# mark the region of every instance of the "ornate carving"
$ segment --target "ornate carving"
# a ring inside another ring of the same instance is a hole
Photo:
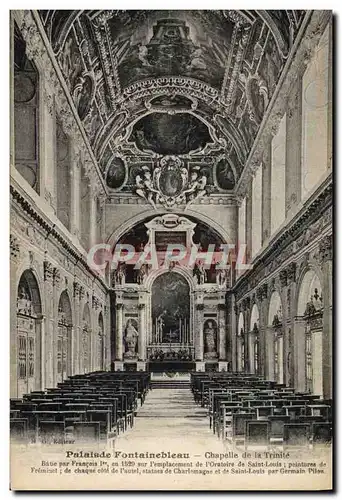
[[[146,200],[155,208],[158,203],[162,204],[166,208],[170,208],[175,205],[190,204],[207,193],[207,179],[205,175],[199,176],[200,167],[192,167],[190,173],[183,163],[181,159],[175,156],[165,156],[160,161],[160,165],[151,172],[150,168],[146,166],[142,167],[142,173],[137,175],[135,181],[135,189],[137,194]]]
[[[96,311],[99,308],[100,304],[100,303],[99,299],[95,296],[93,294],[92,299],[92,309],[93,307]]]
[[[45,260],[44,261],[43,265],[44,269],[44,280],[47,281],[51,281],[53,278],[53,273],[54,269],[53,266],[49,261]]]
[[[279,279],[281,287],[286,287],[288,282],[287,270],[286,269],[282,269],[279,274]]]
[[[61,281],[61,275],[59,270],[57,269],[59,268],[54,267],[53,270],[53,282],[54,286],[59,286],[59,285]]]
[[[12,258],[17,259],[19,258],[20,254],[20,250],[19,241],[17,237],[16,237],[12,234],[10,234],[10,254]]]
[[[324,262],[330,260],[332,260],[332,251],[333,247],[332,234],[331,234],[322,238],[319,243],[319,255],[322,261]]]
[[[293,262],[286,268],[288,282],[291,282],[296,281],[296,270],[297,266],[295,262]]]

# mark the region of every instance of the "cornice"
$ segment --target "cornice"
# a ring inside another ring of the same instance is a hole
[[[90,267],[88,265],[85,256],[80,253],[61,233],[56,225],[50,221],[43,215],[38,212],[22,193],[11,184],[10,189],[11,201],[19,205],[22,210],[46,233],[48,238],[53,238],[60,244],[62,248],[66,250],[71,257],[76,261],[76,265],[81,265],[90,274],[92,279],[97,281],[97,282],[107,293],[108,287],[104,280],[99,276],[94,274]]]
[[[239,179],[236,190],[237,195],[244,196],[249,182],[253,174],[253,165],[261,165],[264,151],[268,148],[270,140],[277,132],[281,120],[287,108],[287,100],[290,90],[294,83],[303,73],[313,54],[313,49],[318,43],[331,16],[331,11],[321,11],[307,11],[296,38],[270,102],[264,115],[257,134],[243,170]]]
[[[234,293],[240,295],[239,301],[246,294],[250,292],[249,286],[253,289],[254,283],[258,284],[263,278],[261,271],[266,269],[268,277],[273,275],[286,261],[299,252],[313,241],[319,239],[319,235],[332,223],[332,193],[333,189],[332,180],[332,174],[330,174],[320,188],[311,196],[292,220],[268,243],[266,247],[256,258],[252,264],[252,269],[246,271],[243,275],[239,277],[233,288]],[[287,270],[287,280],[293,280],[293,268]]]
[[[85,158],[92,164],[92,169],[96,175],[96,181],[106,195],[107,188],[89,141],[75,107],[74,103],[46,34],[37,10],[26,10],[24,11],[18,11],[17,17],[22,16],[21,30],[24,38],[27,44],[27,49],[28,57],[34,59],[37,63],[38,67],[42,67],[45,74],[49,76],[49,80],[44,87],[44,99],[50,109],[53,98],[50,93],[51,86],[54,92],[57,110],[62,121],[63,128],[67,134],[72,134],[72,139],[80,143],[80,149],[83,149]]]

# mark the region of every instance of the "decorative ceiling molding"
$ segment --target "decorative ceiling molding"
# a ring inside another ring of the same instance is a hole
[[[302,76],[313,54],[314,49],[317,45],[331,17],[331,11],[308,11],[301,26],[297,37],[289,55],[286,64],[279,81],[264,115],[255,140],[238,183],[236,192],[238,196],[245,196],[254,170],[262,163],[264,152],[269,149],[270,142],[273,136],[277,133],[280,122],[286,111],[287,103],[287,97],[295,81]]]
[[[26,43],[26,51],[29,58],[33,59],[38,68],[47,76],[48,83],[44,85],[44,101],[48,102],[50,112],[53,101],[54,102],[65,133],[72,137],[73,141],[79,144],[79,148],[84,150],[84,157],[88,164],[92,164],[92,169],[94,173],[93,181],[97,183],[99,192],[103,191],[106,192],[106,187],[87,137],[83,128],[66,84],[48,41],[38,13],[34,11],[25,10],[27,11],[16,11],[16,17],[21,28],[22,35]]]

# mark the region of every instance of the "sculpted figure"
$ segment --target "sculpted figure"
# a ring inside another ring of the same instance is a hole
[[[204,328],[205,350],[204,358],[208,359],[217,357],[216,346],[216,336],[217,338],[214,322],[209,320],[206,324]]]
[[[131,359],[136,357],[136,349],[138,337],[139,336],[137,331],[133,324],[131,319],[130,318],[127,322],[125,332],[125,336],[124,338],[126,349],[124,356],[125,358],[129,358]]]

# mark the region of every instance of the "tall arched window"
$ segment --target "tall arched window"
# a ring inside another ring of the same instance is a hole
[[[259,369],[259,312],[258,308],[256,304],[254,304],[251,313],[250,324],[250,328],[248,336],[248,354],[249,352],[248,359],[249,366],[248,368],[250,373],[257,373]]]
[[[26,45],[16,24],[14,22],[14,86],[13,90],[14,104],[14,146],[15,164],[16,168],[33,189],[39,193],[39,125],[38,121],[39,103],[39,77],[37,69],[32,61],[29,60],[26,55]]]
[[[39,388],[40,382],[40,343],[41,321],[41,300],[38,285],[35,277],[31,270],[26,270],[21,276],[18,287],[17,306],[17,374],[18,396]]]
[[[297,349],[298,357],[304,349],[304,359],[297,360],[297,365],[301,363],[305,365],[305,371],[301,373],[305,380],[305,389],[318,395],[323,395],[323,297],[321,284],[319,279],[314,270],[310,269],[305,275],[302,281],[298,298],[298,313],[297,322],[301,322],[303,327],[300,336],[296,335],[296,341],[300,343]]]
[[[283,329],[282,308],[280,296],[278,292],[274,291],[271,296],[270,300],[268,318],[268,333],[266,346],[267,352],[267,356],[269,367],[268,371],[270,378],[278,383],[282,384],[284,378],[283,359]]]
[[[328,25],[302,78],[302,198],[305,198],[310,192],[319,182],[330,164],[328,156],[328,144],[329,140],[328,135],[328,125],[329,83],[329,34],[330,26]]]
[[[70,300],[67,292],[63,291],[60,297],[58,308],[58,317],[57,340],[57,382],[61,382],[71,375],[71,347],[72,325],[72,316]]]

